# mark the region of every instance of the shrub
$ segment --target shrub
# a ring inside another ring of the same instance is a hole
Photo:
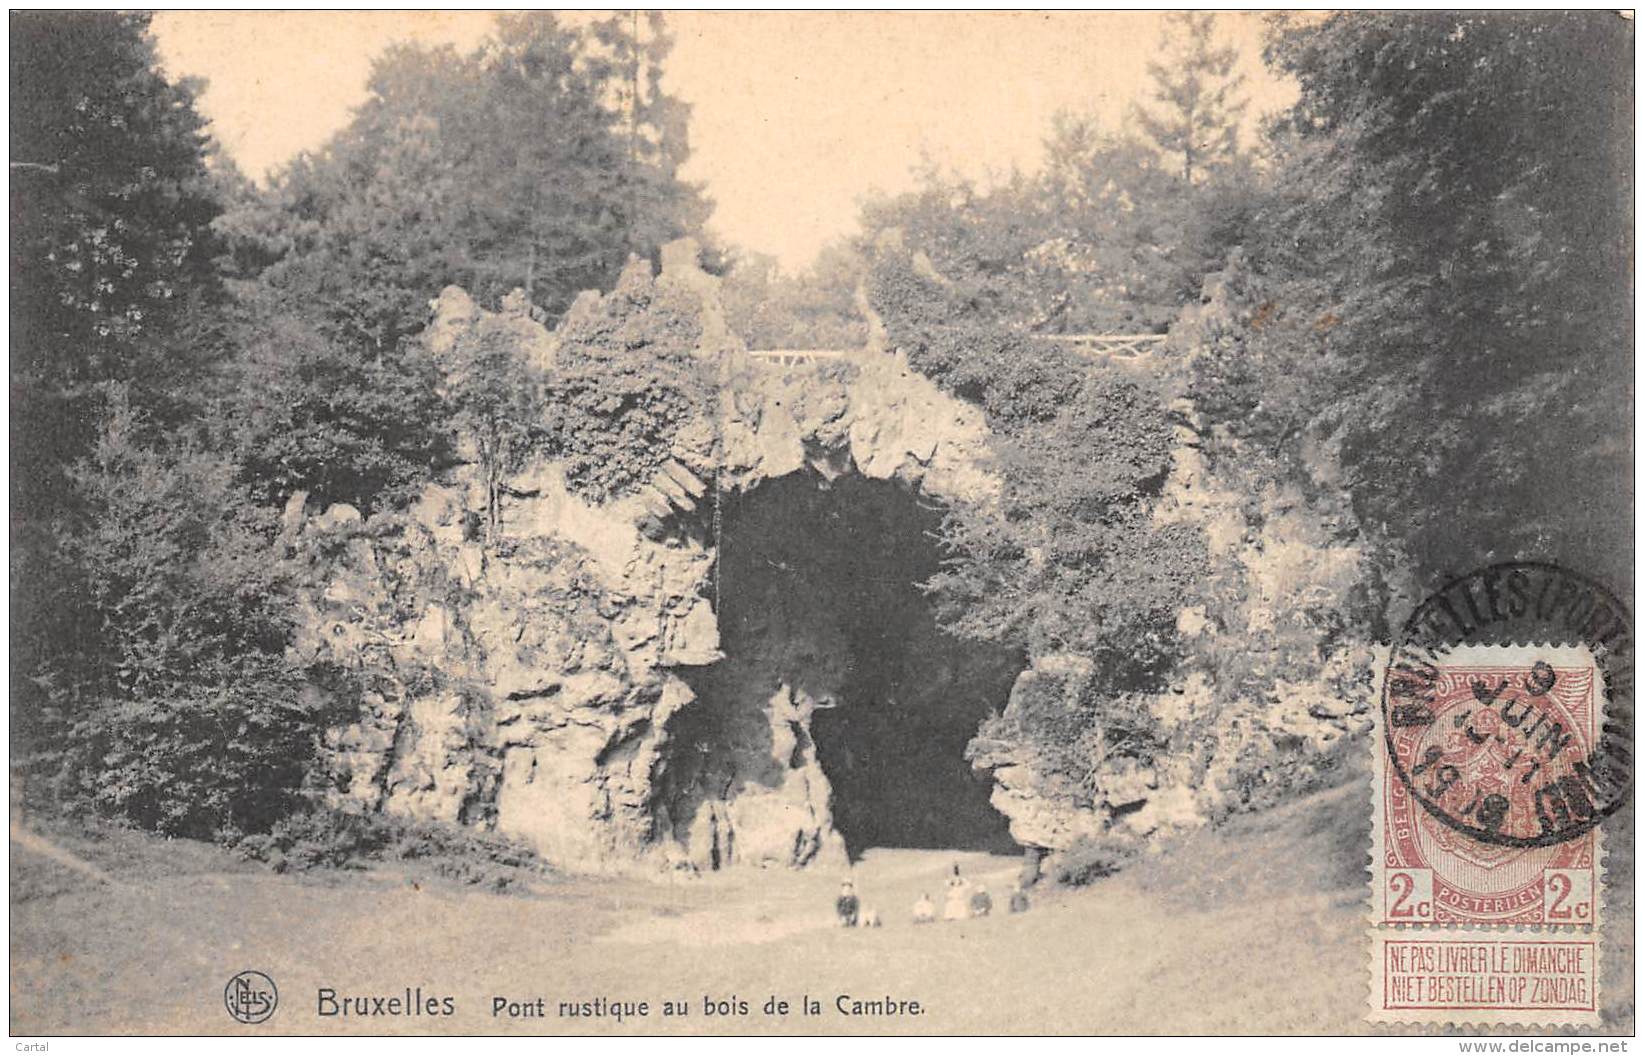
[[[247,857],[266,862],[278,872],[303,871],[318,868],[349,869],[363,868],[365,861],[380,856],[391,844],[394,834],[381,816],[356,814],[330,810],[309,810],[293,814],[279,821],[266,833],[249,835],[239,840],[238,847]]]
[[[1053,857],[1051,867],[1052,876],[1059,885],[1074,887],[1085,886],[1099,879],[1115,874],[1135,859],[1139,851],[1138,840],[1111,833],[1096,837],[1080,837],[1070,846]]]
[[[244,856],[267,863],[278,872],[320,869],[360,869],[372,862],[410,862],[426,866],[433,874],[458,883],[503,891],[517,886],[523,879],[545,875],[548,867],[528,846],[510,837],[446,823],[315,808],[285,818],[265,834],[245,837],[238,842]]]
[[[225,375],[226,392],[217,411],[218,449],[230,451],[239,469],[239,478],[257,500],[279,506],[296,490],[306,490],[319,509],[340,501],[367,512],[402,505],[431,478],[434,468],[450,456],[448,421],[451,412],[437,394],[438,372],[420,343],[408,341],[392,354],[366,354],[325,337],[316,325],[292,313],[253,303],[239,324],[242,350]]]

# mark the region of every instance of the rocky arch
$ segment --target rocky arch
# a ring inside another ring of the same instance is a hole
[[[1000,486],[991,473],[988,433],[979,410],[949,396],[910,369],[902,356],[872,344],[842,363],[786,368],[733,353],[724,367],[717,492],[701,499],[718,505],[717,518],[699,513],[698,523],[730,524],[726,551],[708,537],[714,563],[704,594],[713,597],[721,661],[678,670],[692,697],[665,725],[655,789],[656,837],[668,854],[699,869],[735,864],[780,865],[837,862],[870,843],[943,839],[940,821],[909,832],[873,822],[928,815],[929,804],[905,795],[893,807],[890,789],[870,787],[886,766],[864,764],[860,742],[854,752],[846,726],[871,725],[884,753],[938,722],[945,770],[937,787],[950,794],[964,789],[971,837],[986,824],[993,848],[1011,846],[1005,821],[987,802],[990,784],[964,761],[964,747],[986,710],[1003,706],[1021,658],[971,649],[968,655],[994,670],[994,691],[946,714],[931,693],[911,694],[901,685],[872,685],[872,670],[891,670],[862,647],[866,620],[843,612],[844,593],[871,584],[909,555],[882,556],[862,538],[874,516],[908,518],[913,539],[934,528],[934,506],[994,503]],[[939,634],[917,595],[916,573],[857,602],[901,606],[883,618],[921,636],[921,655],[931,663],[960,656],[956,644]],[[862,803],[839,802],[834,779],[865,779],[869,793]],[[891,675],[939,692],[945,679],[892,666]],[[807,530],[806,515],[843,517],[850,523],[834,532]],[[926,754],[907,761],[903,775],[940,763]],[[905,694],[902,709],[883,699],[888,691]],[[932,542],[917,557],[929,561],[940,553]],[[749,584],[749,572],[777,571]]]
[[[327,737],[333,802],[346,809],[387,811],[481,826],[524,838],[551,860],[580,869],[721,868],[732,865],[799,865],[842,858],[847,850],[831,812],[826,766],[817,753],[814,707],[790,689],[741,706],[764,721],[734,730],[713,728],[715,677],[727,657],[716,599],[713,511],[801,479],[826,486],[848,479],[914,503],[991,503],[997,494],[982,414],[910,370],[903,358],[876,345],[824,366],[777,367],[750,357],[724,328],[704,324],[701,355],[719,365],[719,420],[688,427],[650,485],[600,506],[574,495],[554,462],[540,459],[501,482],[501,539],[486,547],[465,528],[487,498],[473,465],[457,465],[428,487],[408,518],[364,520],[344,507],[304,521],[299,501],[287,523],[292,546],[311,555],[317,572],[297,650],[354,669],[367,689],[362,720]],[[427,341],[437,360],[477,327],[505,331],[528,365],[551,366],[559,340],[522,313],[489,314],[453,287],[439,298]],[[632,265],[613,295],[631,297],[644,283],[686,291],[712,308],[715,290],[688,253],[675,251],[654,280],[643,263]],[[694,767],[682,745],[701,736],[737,742],[713,767]],[[598,311],[599,298],[588,296],[572,312]]]
[[[683,674],[697,698],[673,717],[658,786],[659,812],[672,824],[669,833],[715,864],[738,861],[803,864],[815,859],[838,861],[878,845],[1013,850],[1007,819],[989,803],[993,783],[966,762],[966,748],[986,715],[1001,708],[1025,662],[1016,651],[957,640],[941,631],[919,583],[937,572],[944,554],[937,537],[942,511],[911,488],[850,473],[832,479],[804,470],[771,480],[727,503],[718,553],[716,595],[723,660]]]

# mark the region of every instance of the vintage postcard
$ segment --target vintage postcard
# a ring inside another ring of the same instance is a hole
[[[1616,11],[15,11],[10,12],[9,1032],[19,1053],[146,1040],[216,1050],[274,1037],[706,1036],[981,1036],[1249,1038],[1267,1051],[1330,1036],[1385,1050],[1624,1053],[1634,1032],[1634,18]]]

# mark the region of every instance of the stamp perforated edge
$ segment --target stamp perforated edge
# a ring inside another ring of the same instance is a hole
[[[1372,756],[1370,810],[1371,852],[1365,905],[1367,963],[1365,1001],[1365,1021],[1383,1029],[1437,1027],[1461,1029],[1503,1027],[1526,1030],[1601,1026],[1606,886],[1604,841],[1601,827],[1594,827],[1594,921],[1585,925],[1537,924],[1493,925],[1453,923],[1381,924],[1376,904],[1384,882],[1386,850],[1382,822],[1387,764],[1383,709],[1371,708],[1373,721],[1369,745]],[[1482,939],[1517,935],[1590,936],[1594,944],[1591,1011],[1480,1009],[1447,1009],[1439,1010],[1387,1009],[1378,998],[1384,982],[1384,947],[1389,938],[1424,936],[1440,937],[1469,936]],[[1544,660],[1550,656],[1564,663],[1593,664],[1595,722],[1602,729],[1609,699],[1602,669],[1586,643],[1518,643],[1454,646],[1444,651],[1444,658],[1466,663],[1522,663],[1527,653]],[[1385,680],[1394,650],[1384,643],[1373,651],[1379,680]]]

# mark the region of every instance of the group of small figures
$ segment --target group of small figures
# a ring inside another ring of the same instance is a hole
[[[948,882],[941,918],[948,921],[989,916],[993,909],[993,901],[985,885],[973,885],[960,874],[959,866],[955,864]],[[845,879],[835,904],[838,926],[879,928],[882,922],[878,910],[873,908],[863,909],[852,880]],[[937,919],[936,906],[926,892],[913,904],[912,917],[914,924],[934,923]],[[1022,882],[1017,881],[1008,901],[1009,913],[1020,913],[1029,909],[1029,901]]]

